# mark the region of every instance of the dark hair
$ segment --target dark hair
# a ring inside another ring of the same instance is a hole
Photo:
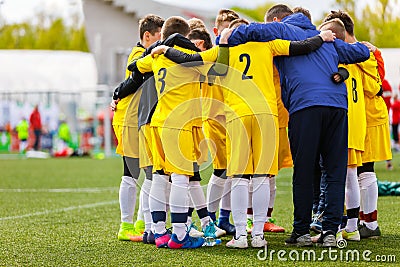
[[[165,22],[161,31],[163,41],[164,40],[174,33],[178,33],[186,37],[190,31],[190,28],[188,24],[185,19],[179,16],[170,16]]]
[[[190,40],[203,40],[204,42],[204,48],[207,50],[213,47],[211,39],[211,37],[208,31],[201,29],[194,29],[189,33],[188,38]]]
[[[235,11],[228,9],[221,9],[219,11],[215,21],[215,26],[218,27],[224,22],[231,22],[234,20],[239,18],[239,16]]]
[[[293,13],[301,13],[305,15],[310,21],[312,21],[311,14],[309,10],[305,8],[301,7],[296,7],[292,9]]]
[[[159,29],[163,26],[164,22],[164,19],[161,17],[156,15],[150,14],[148,15],[147,15],[139,21],[139,34],[141,41],[143,38],[144,34],[146,31],[151,32],[149,33],[153,35],[157,32],[161,30]]]
[[[243,24],[248,25],[251,23],[246,19],[242,18],[238,18],[240,19],[237,19],[233,21],[230,23],[228,28],[230,29],[232,28],[236,28],[241,25]]]
[[[325,22],[333,19],[336,18],[340,19],[343,23],[348,34],[349,34],[352,36],[354,36],[354,22],[350,15],[347,12],[340,10],[336,11],[333,11],[324,18],[323,22]]]
[[[285,17],[293,14],[293,11],[287,6],[283,4],[278,4],[276,5],[275,5],[268,10],[265,16],[265,21],[273,21],[273,18],[276,17],[279,19],[283,19]]]

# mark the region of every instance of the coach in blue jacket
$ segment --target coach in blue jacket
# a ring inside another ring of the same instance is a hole
[[[318,241],[323,246],[336,246],[336,234],[341,221],[344,205],[344,197],[347,161],[348,126],[347,121],[347,91],[344,83],[336,84],[331,80],[331,75],[337,71],[339,62],[348,64],[361,62],[369,59],[369,49],[361,43],[349,44],[337,39],[332,43],[324,43],[320,49],[307,55],[292,57],[276,57],[274,61],[280,75],[283,101],[290,114],[289,121],[289,134],[290,144],[294,165],[293,179],[294,229],[290,238],[285,241],[287,245],[308,246],[312,244],[309,232],[309,226],[311,222],[313,195],[313,182],[320,177],[315,177],[315,170],[321,156],[326,174],[326,205],[323,218],[323,233]],[[253,41],[264,42],[279,38],[289,40],[302,40],[319,34],[316,28],[307,17],[300,13],[294,14],[289,7],[282,5],[275,5],[266,13],[266,21],[276,21],[271,23],[253,23],[249,25],[242,25],[233,32],[228,41],[230,46]]]

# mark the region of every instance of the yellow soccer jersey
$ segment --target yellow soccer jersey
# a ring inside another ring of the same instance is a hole
[[[206,75],[211,65],[206,64],[196,67],[183,67],[168,59],[163,55],[156,56],[154,59],[149,55],[137,61],[137,67],[139,71],[143,73],[153,71],[158,97],[158,103],[151,121],[151,126],[191,130],[193,123],[193,119],[201,117],[200,94],[200,74]],[[196,52],[190,50],[175,46],[175,49],[191,54]],[[216,55],[213,61],[215,61],[218,55],[217,49]]]
[[[140,90],[124,98],[118,102],[116,111],[115,111],[113,119],[113,125],[118,125],[134,127],[138,127],[138,121],[137,117],[138,113],[137,109],[138,107],[141,94],[141,90]],[[145,50],[143,46],[134,46],[128,58],[127,65],[135,58],[139,58]],[[130,73],[127,69],[126,72],[125,79],[129,77]],[[127,113],[130,116],[126,116]]]
[[[377,61],[372,53],[367,61],[357,64],[360,69],[362,73],[362,81],[364,90],[366,115],[367,127],[376,126],[384,124],[389,120],[387,108],[385,103],[382,97],[376,95],[380,90],[382,83],[379,74]]]
[[[290,42],[283,40],[276,40],[268,42],[250,42],[229,48],[229,70],[224,80],[224,100],[226,104],[226,118],[227,122],[239,117],[257,114],[267,114],[278,115],[277,106],[277,101],[273,78],[273,57],[281,55],[289,55],[289,50]]]
[[[218,116],[225,116],[224,108],[224,104],[223,91],[220,80],[220,77],[212,76],[208,76],[201,86],[202,104],[202,109],[203,121],[216,118]]]
[[[358,66],[354,64],[348,65],[339,65],[339,67],[343,67],[347,69],[349,73],[349,77],[345,82],[347,88],[348,102],[348,148],[350,148],[361,151],[364,151],[364,146],[366,131],[366,119],[365,106],[362,75]]]
[[[273,74],[274,84],[276,92],[277,102],[278,115],[279,127],[280,128],[288,127],[289,115],[289,114],[283,103],[281,96],[280,78],[279,73],[275,66],[274,67]]]

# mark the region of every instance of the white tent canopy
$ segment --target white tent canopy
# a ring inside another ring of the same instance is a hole
[[[89,89],[93,90],[97,84],[97,71],[94,56],[90,53],[71,51],[24,50],[0,50],[0,92],[73,92],[81,90]]]

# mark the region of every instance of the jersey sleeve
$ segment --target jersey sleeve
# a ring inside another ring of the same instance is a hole
[[[290,41],[277,39],[266,43],[270,48],[273,54],[273,56],[284,56],[289,55]]]
[[[152,65],[153,59],[150,54],[146,56],[137,60],[136,62],[136,66],[137,68],[141,73],[152,72]]]
[[[205,51],[199,53],[204,63],[205,62],[214,62],[216,61],[218,56],[219,46],[214,46],[214,47]]]
[[[376,58],[378,66],[378,70],[380,77],[382,81],[385,79],[385,72],[384,61],[382,57],[381,52],[379,49],[376,49],[374,53],[375,58]]]
[[[145,50],[145,49],[139,46],[134,46],[136,47],[133,47],[131,52],[128,58],[126,66],[127,68],[131,62],[132,63],[135,60],[141,57],[141,56]],[[126,68],[125,77],[126,80],[129,76],[131,72]]]
[[[357,64],[360,70],[363,74],[363,86],[365,95],[369,97],[373,97],[377,95],[379,92],[381,88],[382,80],[381,82],[380,76],[378,72],[378,63],[376,59],[372,53],[371,54],[370,58],[366,61]]]
[[[352,64],[362,62],[368,59],[370,54],[369,49],[364,45],[358,42],[353,44],[349,44],[337,38],[334,42],[334,46],[339,57],[339,63],[348,64]]]
[[[253,41],[258,42],[266,42],[274,40],[280,38],[284,38],[285,27],[284,23],[278,22],[274,22],[270,23],[251,23],[248,25],[241,25],[233,31],[231,35],[228,39],[228,43],[230,46],[234,46],[242,44]]]

